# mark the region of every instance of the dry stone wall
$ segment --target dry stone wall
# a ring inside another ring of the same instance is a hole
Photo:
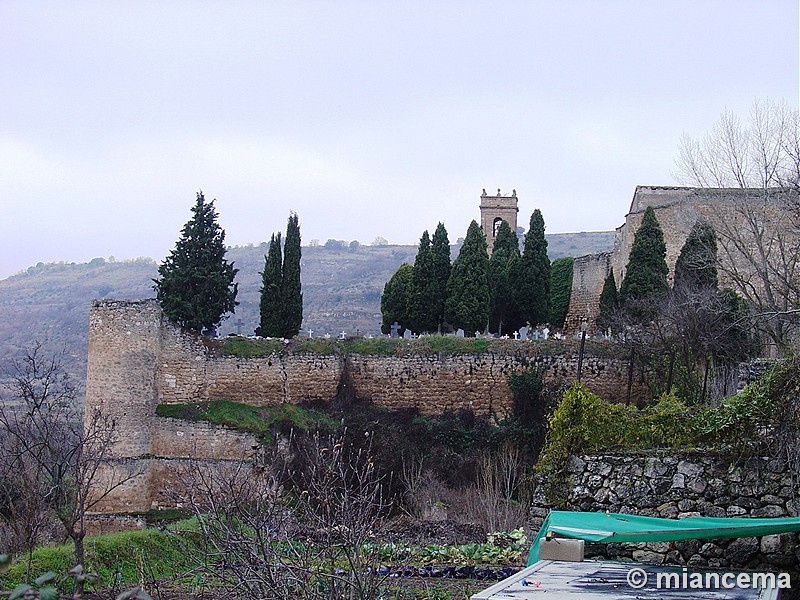
[[[566,467],[568,479],[565,489],[565,510],[622,513],[668,518],[691,516],[720,517],[786,517],[799,515],[797,474],[790,471],[783,462],[769,458],[754,458],[741,462],[724,455],[698,452],[680,455],[676,454],[572,456]],[[611,558],[622,557],[659,564],[674,564],[720,568],[738,568],[800,571],[800,545],[797,534],[785,534],[734,540],[692,540],[664,543],[597,544],[591,547],[592,552]],[[539,527],[551,507],[540,492],[533,512],[535,529]]]

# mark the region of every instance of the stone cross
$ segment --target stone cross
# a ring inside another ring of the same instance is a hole
[[[309,329],[308,332],[308,337],[311,338],[313,337],[313,329]]]
[[[398,338],[399,337],[399,333],[400,325],[396,320],[390,327],[390,337],[394,338]]]
[[[235,324],[237,328],[237,336],[241,336],[241,330],[244,323],[240,317]]]
[[[519,331],[515,331],[513,334],[515,340],[518,340],[520,336],[520,335]]]
[[[346,332],[343,330],[340,334],[339,339],[340,339],[344,340],[346,337]]]

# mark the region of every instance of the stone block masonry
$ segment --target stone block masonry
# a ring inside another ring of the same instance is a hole
[[[262,357],[250,358],[223,356],[208,340],[183,330],[167,321],[155,300],[135,302],[105,301],[93,303],[90,312],[88,369],[86,392],[86,412],[96,409],[115,418],[119,435],[113,453],[121,460],[141,461],[140,474],[106,499],[103,510],[118,512],[141,512],[171,503],[162,491],[169,483],[170,464],[190,458],[215,461],[247,460],[259,445],[253,436],[220,426],[156,417],[157,405],[227,400],[255,406],[275,405],[280,403],[329,402],[335,398],[345,368],[357,398],[373,402],[378,408],[395,409],[414,407],[427,415],[469,409],[479,416],[510,412],[513,402],[507,379],[511,373],[530,367],[541,367],[548,382],[570,384],[577,375],[577,342],[548,343],[493,339],[486,351],[455,355],[407,353],[401,356],[294,354],[286,351]],[[583,365],[583,381],[591,391],[607,399],[623,400],[627,394],[627,362],[619,359],[587,355]]]
[[[763,191],[742,189],[706,189],[658,186],[637,186],[624,223],[616,229],[613,252],[575,258],[573,269],[573,286],[564,331],[569,334],[579,330],[580,321],[588,316],[591,334],[599,307],[599,299],[604,279],[612,268],[618,289],[625,275],[633,241],[647,207],[653,208],[663,233],[666,246],[666,261],[670,269],[670,282],[676,260],[688,236],[696,222],[705,221],[711,224],[719,235],[733,224],[742,224],[742,219],[755,218],[770,224],[769,228],[777,228],[789,222],[786,211],[794,209],[785,205],[780,196],[775,195],[766,200],[759,198]],[[740,251],[738,244],[728,243],[729,252],[724,250],[726,245],[720,237],[718,244],[720,262],[725,268],[720,269],[720,288],[731,287],[736,290],[736,283],[726,276],[726,271],[734,269],[742,275],[753,274],[753,285],[760,285],[750,262]],[[778,272],[784,267],[779,262],[786,259],[776,249],[771,253]],[[747,238],[748,227],[742,227],[743,241],[753,245],[765,242]],[[787,240],[796,239],[796,232],[789,227],[784,234]]]

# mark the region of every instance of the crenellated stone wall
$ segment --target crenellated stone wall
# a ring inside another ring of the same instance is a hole
[[[782,461],[770,458],[753,458],[740,462],[730,456],[705,452],[680,454],[654,453],[639,456],[630,454],[578,456],[571,457],[566,467],[567,478],[564,510],[622,513],[668,518],[691,516],[720,517],[785,517],[798,515],[798,474],[791,472]],[[693,540],[659,543],[592,544],[591,551],[609,558],[626,558],[659,564],[685,564],[698,567],[762,569],[800,571],[800,541],[797,534],[788,533],[757,538],[743,538],[736,540]],[[533,512],[535,529],[539,527],[550,507],[540,488]]]

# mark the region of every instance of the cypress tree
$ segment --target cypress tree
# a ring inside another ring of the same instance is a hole
[[[523,251],[519,265],[513,276],[513,284],[515,291],[515,302],[519,311],[520,324],[528,323],[535,325],[547,322],[549,314],[550,288],[550,263],[547,253],[547,242],[545,238],[545,224],[540,210],[536,209],[531,217],[529,231],[525,234]]]
[[[437,296],[434,259],[431,246],[431,242],[427,229],[421,237],[413,268],[412,282],[409,309],[409,314],[411,321],[410,328],[418,333],[435,331],[438,327],[438,319],[436,302]]]
[[[669,288],[667,281],[668,267],[665,259],[666,249],[662,230],[652,207],[647,206],[641,224],[635,234],[625,274],[619,292],[620,305],[632,321],[640,323],[647,322],[652,319],[660,304],[668,296]]]
[[[284,330],[283,323],[283,304],[282,291],[283,287],[282,264],[281,233],[276,233],[271,236],[262,276],[262,284],[260,294],[260,325],[256,329],[256,335],[267,337],[283,337]]]
[[[408,309],[412,286],[413,268],[404,262],[385,285],[381,299],[381,312],[382,316],[381,331],[385,334],[390,333],[392,324],[396,322],[402,327],[410,327],[411,322]]]
[[[503,330],[508,331],[512,321],[513,301],[513,288],[511,284],[511,272],[515,261],[519,259],[519,244],[517,236],[506,221],[502,221],[493,245],[493,251],[489,261],[488,275],[490,291],[490,307],[489,330],[502,334]]]
[[[468,336],[477,331],[483,330],[487,325],[489,314],[488,254],[485,237],[477,223],[473,220],[469,227],[458,256],[453,264],[447,286],[447,299],[445,305],[445,318],[455,328],[462,328]]]
[[[717,261],[717,240],[715,230],[708,223],[697,222],[693,227],[680,252],[675,265],[673,289],[679,293],[702,289],[718,288]]]
[[[303,299],[301,283],[301,241],[298,217],[296,213],[291,213],[288,219],[284,249],[281,296],[283,304],[283,337],[292,338],[298,334],[302,324],[303,316]]]
[[[225,232],[217,222],[218,215],[214,208],[214,200],[207,203],[202,192],[197,192],[195,207],[191,209],[193,216],[183,227],[181,236],[174,248],[158,268],[159,278],[153,280],[157,298],[166,316],[179,325],[198,331],[211,330],[219,324],[225,314],[235,312],[238,287],[234,280],[238,270],[225,259],[226,249],[224,244]]]
[[[434,293],[436,310],[437,326],[439,333],[443,331],[444,321],[445,302],[447,297],[447,282],[449,278],[451,270],[450,253],[450,245],[447,232],[443,223],[439,222],[432,238],[432,251],[434,270]]]
[[[550,291],[550,310],[548,320],[552,327],[562,328],[568,312],[573,280],[573,269],[574,259],[571,257],[562,257],[554,260],[551,264]]]
[[[604,331],[611,327],[613,328],[619,307],[619,301],[613,267],[605,279],[599,300],[599,310],[596,319],[596,325],[599,330]]]

